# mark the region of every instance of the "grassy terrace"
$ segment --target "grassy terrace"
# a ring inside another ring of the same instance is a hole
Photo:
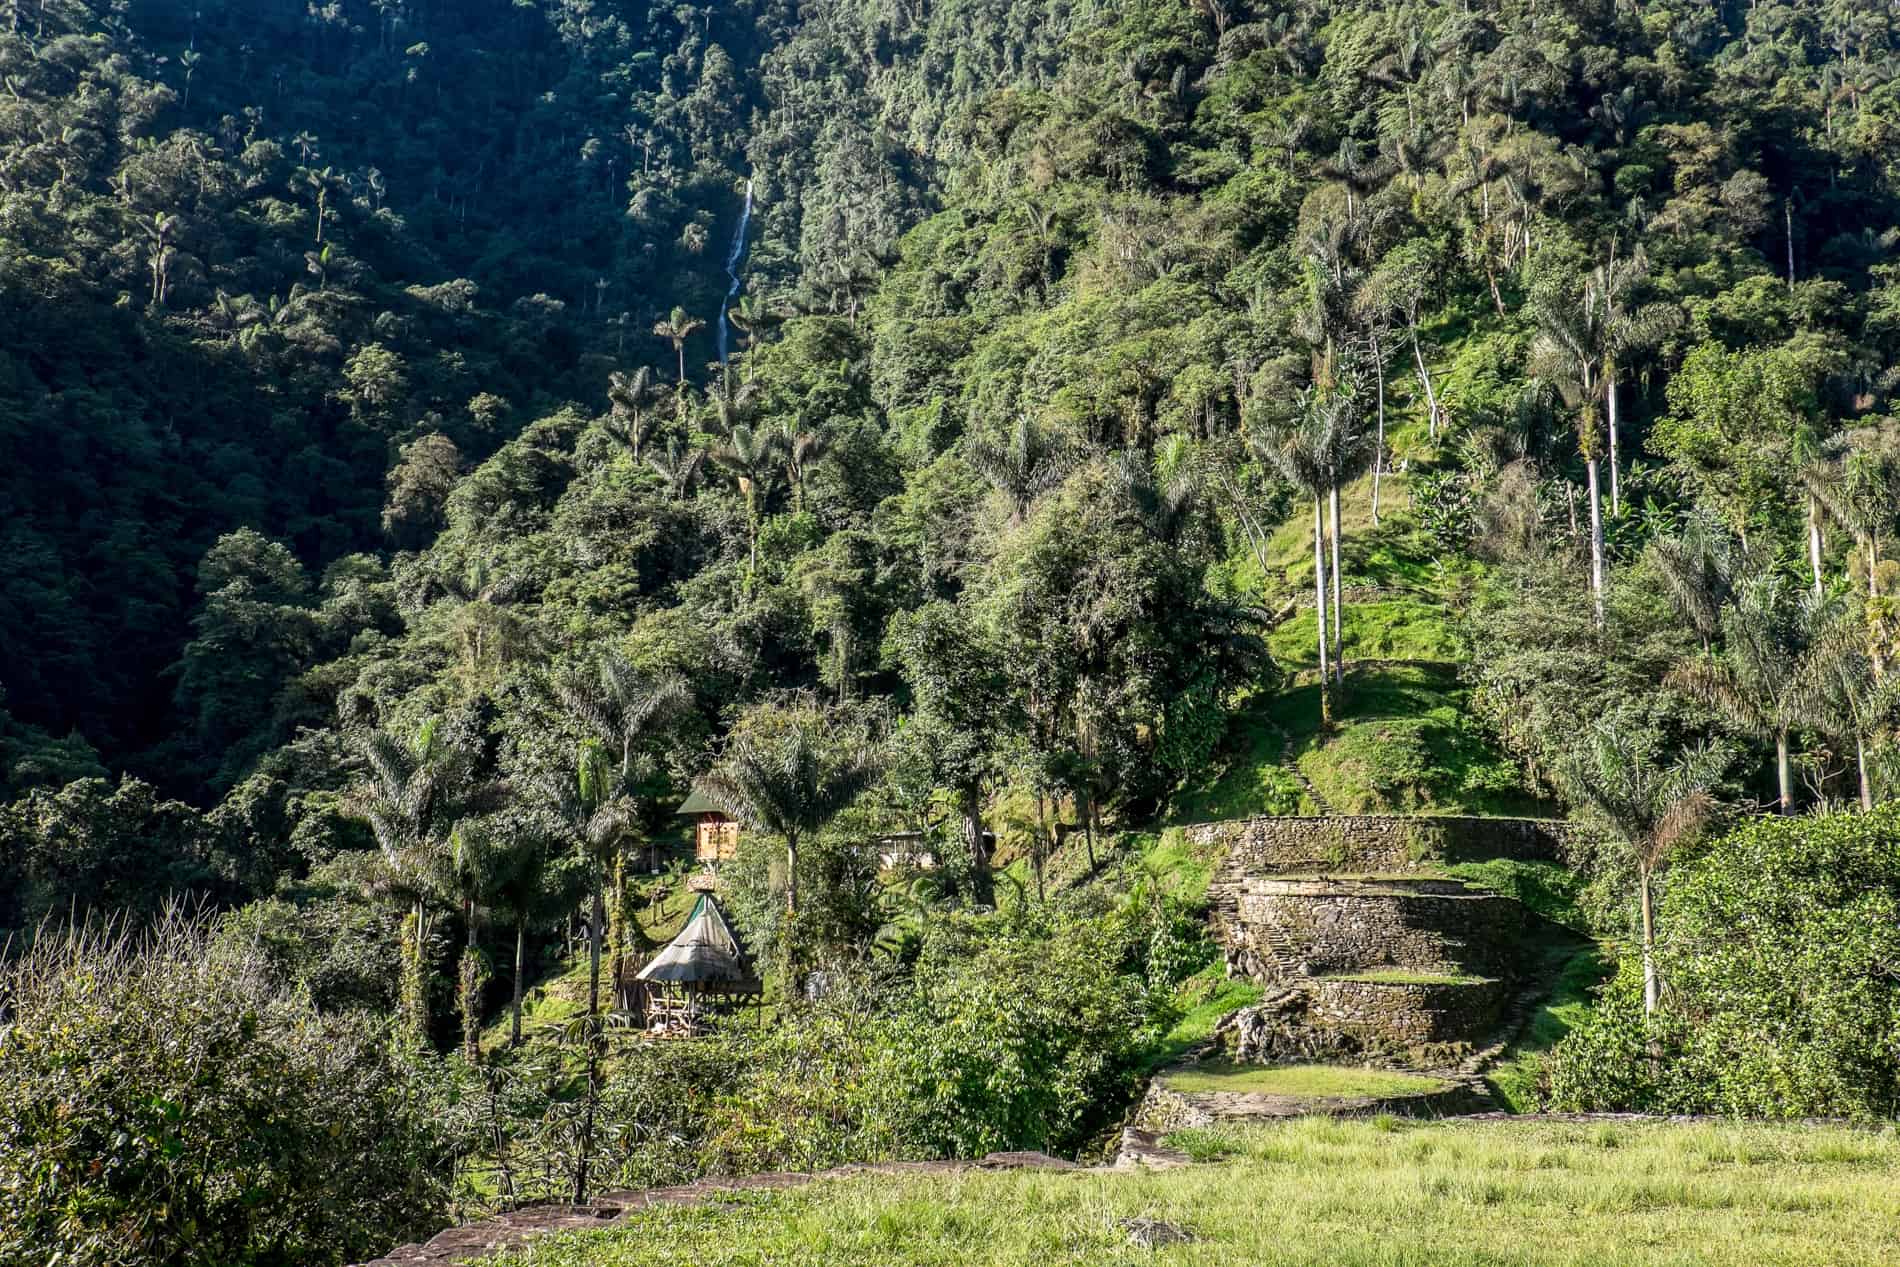
[[[773,1194],[745,1194],[720,1205],[641,1212],[612,1228],[544,1242],[495,1267],[718,1267],[794,1263],[809,1267],[1076,1267],[1141,1263],[1292,1267],[1583,1267],[1587,1265],[1856,1265],[1900,1260],[1900,1138],[1826,1128],[1652,1124],[1576,1125],[1528,1121],[1424,1124],[1306,1119],[1228,1132],[1195,1132],[1182,1142],[1211,1164],[1163,1173],[975,1173],[937,1177],[865,1177]],[[1190,1231],[1196,1240],[1149,1250],[1132,1246],[1124,1220],[1158,1219]]]
[[[1433,1093],[1449,1085],[1438,1079],[1388,1071],[1329,1065],[1238,1066],[1217,1060],[1164,1076],[1167,1087],[1185,1093],[1230,1092],[1320,1098],[1380,1098]]]

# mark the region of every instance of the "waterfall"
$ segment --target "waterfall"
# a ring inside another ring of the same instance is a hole
[[[723,367],[728,361],[729,330],[727,313],[732,302],[740,293],[742,286],[738,271],[744,255],[746,239],[753,202],[753,181],[748,179],[745,189],[744,203],[728,255],[726,269],[731,284],[721,308],[718,321],[718,347],[720,363]]]

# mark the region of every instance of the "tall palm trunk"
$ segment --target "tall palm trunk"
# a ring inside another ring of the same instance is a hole
[[[1383,468],[1385,425],[1385,397],[1383,381],[1384,362],[1381,353],[1375,348],[1374,356],[1377,397],[1377,428],[1371,504],[1371,518],[1375,527],[1380,521],[1380,496]]]
[[[611,984],[609,1010],[620,1009],[622,999],[624,963],[626,956],[626,851],[616,846],[611,904],[608,914],[608,975]]]
[[[519,1047],[522,1040],[522,1017],[525,965],[525,939],[526,915],[517,915],[516,936],[511,1007],[511,1047]]]
[[[796,836],[788,836],[786,853],[787,863],[786,892],[786,907],[788,918],[797,916],[797,878],[798,842]]]
[[[1416,327],[1415,324],[1409,328],[1411,343],[1419,376],[1426,396],[1428,408],[1428,436],[1435,440],[1438,426],[1439,410],[1432,380],[1427,366],[1423,358]],[[1499,299],[1499,316],[1503,315],[1501,301]]]
[[[589,933],[590,959],[588,1010],[586,1027],[587,1063],[586,1090],[574,1184],[573,1203],[577,1205],[586,1203],[589,1189],[589,1176],[600,1081],[600,1047],[601,1043],[600,994],[602,936],[605,913],[603,887],[597,874],[593,882]]]
[[[1646,864],[1639,868],[1639,892],[1641,912],[1641,948],[1643,971],[1644,1007],[1646,1015],[1652,1015],[1657,1011],[1659,1003],[1659,984],[1655,953],[1655,926],[1652,887],[1652,867]]]
[[[1612,369],[1606,373],[1605,384],[1609,445],[1609,465],[1611,517],[1620,517],[1619,432],[1617,383]]]
[[[1316,608],[1322,724],[1329,724],[1331,720],[1327,627],[1326,556],[1325,547],[1323,497],[1316,492],[1314,496],[1314,521]]]
[[[1812,575],[1813,593],[1817,599],[1823,595],[1822,553],[1823,547],[1820,506],[1817,498],[1810,492],[1808,499],[1808,551]]]
[[[1788,815],[1794,812],[1793,790],[1789,732],[1784,728],[1777,731],[1776,737],[1779,810],[1781,814]]]
[[[1589,497],[1591,570],[1591,582],[1595,608],[1595,622],[1600,627],[1604,622],[1604,582],[1603,535],[1598,460],[1592,456],[1586,459]]]
[[[1331,543],[1331,580],[1333,668],[1336,682],[1343,691],[1343,624],[1341,612],[1341,581],[1342,571],[1340,554],[1341,526],[1340,493],[1338,486],[1334,485],[1329,494]]]
[[[1873,808],[1873,800],[1866,753],[1864,736],[1856,733],[1856,755],[1859,783],[1859,797],[1862,810],[1869,813]]]
[[[995,907],[995,894],[990,855],[983,824],[979,789],[973,784],[964,784],[958,791],[966,841],[972,862],[972,885],[974,899],[980,907]]]
[[[483,983],[478,954],[475,902],[471,899],[465,904],[466,941],[458,972],[458,991],[463,1031],[463,1053],[470,1066],[478,1064],[480,1057],[479,1023],[480,997]]]

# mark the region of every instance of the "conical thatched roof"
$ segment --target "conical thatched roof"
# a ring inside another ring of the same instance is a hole
[[[687,985],[703,990],[744,992],[757,991],[761,985],[737,940],[710,894],[700,896],[693,912],[678,935],[637,974],[638,981]]]

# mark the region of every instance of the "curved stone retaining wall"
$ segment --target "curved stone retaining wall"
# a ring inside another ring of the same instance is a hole
[[[1224,1092],[1186,1093],[1166,1085],[1165,1075],[1155,1077],[1133,1116],[1135,1128],[1157,1134],[1213,1126],[1225,1121],[1252,1121],[1319,1114],[1331,1116],[1368,1116],[1385,1113],[1401,1116],[1434,1117],[1471,1113],[1488,1105],[1489,1101],[1469,1083],[1449,1080],[1441,1090],[1386,1097],[1300,1097]]]
[[[1308,1023],[1359,1039],[1368,1048],[1409,1047],[1466,1042],[1496,1026],[1510,994],[1502,981],[1488,980],[1454,984],[1381,982],[1320,978],[1307,985]]]
[[[1360,872],[1404,872],[1434,860],[1452,861],[1494,858],[1559,860],[1572,827],[1561,820],[1439,816],[1358,815],[1323,817],[1265,817],[1188,825],[1184,831],[1192,844],[1225,848],[1229,869],[1238,874],[1311,871]]]
[[[1395,884],[1257,879],[1244,881],[1235,897],[1229,944],[1250,949],[1249,973],[1271,981],[1291,974],[1286,970],[1297,963],[1300,974],[1325,974],[1391,966],[1431,973],[1473,973],[1502,976],[1516,972],[1528,915],[1522,904],[1498,895],[1471,891],[1455,884]]]

